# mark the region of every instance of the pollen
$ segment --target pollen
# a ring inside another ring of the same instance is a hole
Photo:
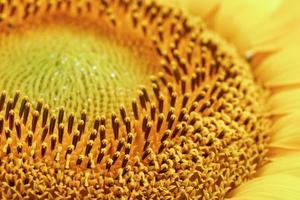
[[[228,192],[255,175],[257,169],[266,162],[266,158],[270,122],[266,100],[269,93],[254,79],[249,65],[233,47],[207,28],[203,22],[195,22],[179,10],[163,6],[155,1],[131,0],[72,1],[66,0],[0,1],[0,90],[0,184],[0,197],[8,199],[94,199],[224,199]]]

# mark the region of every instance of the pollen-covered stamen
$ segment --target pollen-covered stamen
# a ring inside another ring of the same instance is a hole
[[[49,127],[49,131],[50,135],[52,135],[54,131],[56,119],[56,116],[52,115],[50,119]]]
[[[67,130],[68,134],[71,134],[73,129],[74,121],[74,115],[75,114],[71,113],[68,118],[68,126]],[[98,130],[98,127],[96,126],[97,129],[95,130]],[[94,127],[95,129],[95,126]]]
[[[45,105],[43,109],[42,125],[43,128],[46,124],[48,117],[49,109],[48,105]],[[21,107],[22,109],[23,101],[22,103]],[[21,108],[20,111],[21,113]]]
[[[6,97],[6,93],[4,90],[2,93],[1,91],[0,102],[0,110],[2,110],[3,109]]]
[[[207,199],[224,198],[227,191],[253,176],[255,169],[263,163],[266,151],[268,123],[264,102],[264,93],[254,82],[248,65],[225,43],[202,25],[195,25],[179,11],[161,6],[153,1],[131,0],[113,1],[109,0],[93,1],[55,1],[47,2],[39,1],[6,2],[1,4],[6,8],[0,11],[1,23],[0,42],[3,41],[0,49],[2,81],[0,87],[8,91],[0,93],[0,143],[2,151],[0,168],[5,176],[0,177],[5,198],[12,199],[14,194],[19,192],[24,198],[82,198],[86,196],[100,199],[108,196],[112,198],[188,198]],[[15,39],[19,45],[16,50],[14,43]],[[9,186],[18,186],[12,191]],[[11,90],[21,90],[22,94]]]

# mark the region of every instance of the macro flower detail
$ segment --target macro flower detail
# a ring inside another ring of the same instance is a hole
[[[127,0],[75,0],[34,0],[12,1],[0,1],[0,87],[2,91],[0,95],[0,197],[4,199],[226,199],[252,199],[272,197],[262,189],[264,184],[280,190],[280,184],[274,186],[273,181],[284,177],[283,184],[299,182],[297,176],[286,173],[300,166],[292,160],[297,158],[297,146],[286,138],[286,133],[297,139],[297,134],[286,130],[283,124],[299,118],[285,114],[294,107],[279,107],[286,88],[295,90],[297,77],[292,76],[290,82],[277,78],[280,68],[260,77],[259,73],[268,71],[273,63],[271,56],[280,54],[281,40],[265,46],[248,36],[249,42],[245,42],[241,36],[235,38],[230,32],[221,33],[219,20],[229,6],[213,0],[204,10],[201,1],[174,1],[175,5],[161,1]],[[275,3],[269,9],[261,10],[261,20],[280,5]],[[294,162],[283,176],[278,175],[284,162]],[[291,197],[297,198],[300,191],[291,189]],[[234,1],[233,7],[238,8],[239,4]],[[283,157],[290,154],[294,156]]]

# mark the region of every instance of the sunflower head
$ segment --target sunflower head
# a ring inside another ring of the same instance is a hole
[[[0,3],[0,71],[1,77],[0,86],[3,91],[0,96],[1,170],[1,196],[8,198],[73,198],[142,199],[171,198],[222,199],[231,190],[254,175],[258,167],[265,163],[269,133],[270,120],[266,103],[267,91],[255,82],[248,63],[237,53],[236,49],[207,28],[202,22],[197,23],[177,9],[161,5],[154,1],[130,0],[118,1],[110,0],[59,1],[25,0],[20,2],[6,1]]]

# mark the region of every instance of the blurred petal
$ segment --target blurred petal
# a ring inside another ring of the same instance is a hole
[[[278,146],[282,146],[286,145],[290,148],[294,147],[300,149],[300,128],[299,123],[300,119],[300,115],[299,113],[295,114],[293,113],[292,115],[288,115],[279,119],[279,120],[275,122],[272,128],[272,132],[274,132],[274,134],[272,137],[271,145]]]
[[[275,120],[274,121],[271,131],[272,135],[271,140],[269,145],[269,149],[268,156],[272,162],[271,162],[270,166],[278,158],[286,156],[287,158],[291,155],[299,154],[299,159],[300,157],[300,129],[299,125],[300,117],[300,111],[295,109],[295,111],[289,114],[281,116],[277,119]],[[299,164],[297,159],[291,159],[289,163],[292,164],[289,166],[292,166],[293,164],[297,165]],[[288,166],[283,164],[283,168],[285,166],[290,167]],[[293,161],[298,163],[292,163]],[[266,165],[267,169],[269,165]]]
[[[299,125],[300,117],[300,112],[298,108],[298,110],[294,109],[294,112],[291,111],[292,113],[280,117],[279,119],[275,120],[271,130],[272,135],[270,144],[269,149],[269,156],[272,157],[286,155],[288,155],[292,153],[299,152],[300,148],[300,129]],[[281,110],[284,111],[284,109]]]
[[[250,181],[243,184],[232,192],[231,195],[232,197],[228,200],[300,200],[300,178],[294,176],[286,175],[279,175],[274,175],[264,176],[257,178],[253,179]]]
[[[270,97],[269,102],[268,102],[271,107],[271,114],[276,115],[284,115],[292,113],[298,113],[300,109],[300,90],[299,88],[296,88],[292,89],[284,90],[277,92]]]
[[[185,4],[184,5],[191,15],[196,16],[200,16],[205,19],[210,16],[214,14],[210,12],[216,12],[217,8],[218,10],[218,5],[220,4],[221,0],[212,0],[208,1],[202,0],[185,0],[183,4]]]
[[[300,84],[300,62],[299,57],[300,39],[299,42],[294,41],[293,43],[291,42],[283,49],[275,53],[271,56],[265,59],[265,61],[259,66],[255,69],[255,73],[264,83],[268,87],[276,87],[280,86],[289,85]],[[300,36],[300,30],[299,33]]]
[[[257,38],[257,42],[263,44],[263,41],[264,40],[266,40],[264,42],[275,43],[278,47],[282,48],[286,47],[287,44],[294,44],[296,39],[298,43],[300,39],[298,36],[299,32],[298,33],[300,26],[299,28],[300,16],[299,11],[300,1],[296,0],[281,0],[280,5],[276,11],[271,15],[269,19],[267,19],[269,22],[265,29],[265,35],[269,38],[266,38],[267,40],[263,39],[260,42],[259,38]],[[266,35],[269,34],[269,36]]]
[[[277,10],[280,5],[281,0],[269,0],[265,1],[253,0],[224,0],[221,4],[220,8],[215,21],[214,29],[224,37],[238,46],[240,50],[245,51],[251,48],[253,48],[252,44],[256,43],[257,38],[265,37],[265,33],[263,33],[266,26],[269,26],[269,23],[263,24],[261,23],[267,20],[271,14]]]
[[[270,163],[263,168],[260,172],[260,176],[276,174],[282,174],[291,175],[295,176],[300,177],[300,152],[298,152],[280,157],[272,158],[271,163]]]

